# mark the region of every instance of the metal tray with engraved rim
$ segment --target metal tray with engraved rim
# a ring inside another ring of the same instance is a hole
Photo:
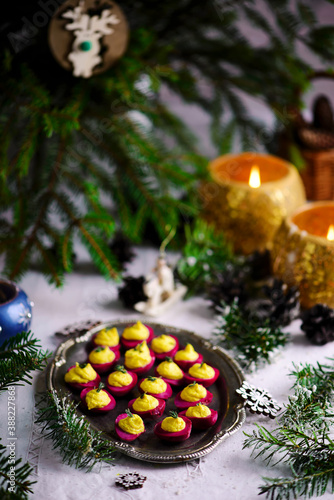
[[[84,412],[79,405],[77,410],[79,415],[84,415],[94,430],[102,431],[105,438],[113,442],[116,449],[134,458],[149,462],[168,463],[175,463],[196,459],[209,453],[221,442],[235,432],[240,429],[245,419],[245,412],[242,399],[235,391],[242,385],[244,378],[242,371],[236,362],[221,348],[213,345],[208,341],[186,330],[154,323],[145,322],[153,328],[156,335],[169,334],[177,336],[182,347],[191,342],[197,352],[203,355],[204,361],[220,370],[220,375],[215,383],[209,389],[213,394],[213,400],[210,406],[218,411],[218,419],[215,425],[205,431],[193,432],[188,440],[180,443],[169,443],[161,441],[153,434],[154,421],[145,421],[146,432],[130,444],[119,440],[114,429],[114,422],[117,415],[124,412],[129,400],[139,395],[137,389],[123,398],[119,398],[115,409],[103,415],[93,415]],[[79,337],[71,337],[60,344],[48,369],[47,378],[47,385],[49,390],[54,390],[60,395],[72,393],[64,381],[64,376],[68,368],[76,362],[83,362],[87,360],[87,349],[92,336],[103,328],[110,328],[115,326],[120,332],[134,322],[120,320],[101,324],[92,328]],[[171,409],[175,408],[173,404],[174,396],[167,401],[165,415]],[[72,392],[74,401],[80,402],[79,394]],[[104,382],[107,376],[102,376]],[[122,355],[120,362],[124,359]],[[152,369],[149,374],[153,373]]]

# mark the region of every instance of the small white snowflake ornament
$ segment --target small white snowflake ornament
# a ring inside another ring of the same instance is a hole
[[[256,413],[273,419],[281,409],[281,407],[273,397],[265,390],[254,386],[244,381],[242,385],[236,392],[244,399],[245,405],[251,413]]]
[[[66,69],[71,70],[75,77],[89,78],[95,74],[100,73],[108,68],[122,56],[126,49],[128,41],[128,25],[125,17],[119,6],[110,0],[67,0],[58,10],[51,21],[49,29],[49,44],[55,58]]]

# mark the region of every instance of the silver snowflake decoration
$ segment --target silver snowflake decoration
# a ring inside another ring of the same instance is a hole
[[[63,337],[78,335],[87,331],[101,323],[100,321],[89,320],[86,320],[79,322],[69,325],[68,325],[61,329],[56,332],[55,331],[55,335]]]
[[[118,478],[116,479],[115,484],[122,487],[127,490],[129,489],[133,489],[142,488],[145,481],[146,481],[147,477],[139,474],[140,473],[134,472],[130,473],[120,474]]]
[[[19,314],[18,324],[22,325],[22,328],[27,329],[30,324],[31,319],[32,317],[31,310],[28,308],[22,303],[20,303],[21,308],[22,308]]]
[[[254,386],[246,382],[243,382],[242,386],[235,391],[245,400],[245,405],[251,413],[263,414],[263,416],[267,416],[273,419],[281,409],[281,407],[273,397],[265,390]]]

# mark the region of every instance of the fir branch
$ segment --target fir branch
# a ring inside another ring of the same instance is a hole
[[[0,228],[0,252],[5,255],[4,273],[17,280],[38,259],[43,262],[43,270],[49,280],[61,286],[64,273],[72,269],[68,256],[79,222],[86,216],[85,207],[97,214],[108,213],[112,201],[116,220],[127,235],[137,242],[142,242],[149,224],[163,239],[166,223],[176,227],[182,220],[184,207],[174,201],[185,198],[188,207],[194,205],[197,214],[196,182],[206,175],[205,160],[198,152],[196,140],[179,118],[174,115],[162,101],[164,93],[158,91],[164,86],[184,103],[201,106],[210,116],[214,143],[221,152],[229,152],[237,136],[246,149],[261,139],[260,124],[246,113],[244,94],[258,98],[283,120],[291,120],[285,110],[302,107],[301,94],[308,86],[315,68],[299,55],[310,50],[330,65],[333,58],[332,27],[320,26],[312,8],[303,0],[290,4],[286,1],[264,0],[265,7],[272,15],[264,16],[253,1],[241,0],[235,8],[222,0],[210,1],[205,10],[200,0],[171,1],[161,6],[157,17],[155,0],[138,1],[124,0],[122,6],[131,26],[131,39],[126,53],[110,70],[91,79],[75,79],[53,60],[46,43],[47,26],[38,30],[39,34],[28,46],[9,46],[13,35],[19,36],[17,19],[32,19],[39,7],[38,0],[18,0],[12,5],[8,5],[8,15],[0,23],[0,43],[2,58],[0,65],[0,126],[1,134],[0,213],[13,220],[10,231]],[[102,247],[108,235],[108,226],[82,236],[101,272],[109,276],[116,267]],[[240,28],[240,19],[254,25],[266,43],[255,47]],[[55,263],[43,241],[62,248],[62,259]],[[59,208],[56,196],[65,193],[72,201]],[[65,239],[51,232],[56,225]],[[323,73],[328,75],[332,68],[324,66]],[[300,52],[300,44],[308,49]],[[98,192],[108,195],[99,198]],[[59,217],[55,221],[54,210]]]
[[[296,379],[293,386],[295,389],[299,385],[310,390],[314,387],[317,387],[316,396],[318,401],[326,401],[329,397],[331,400],[334,396],[332,392],[334,380],[334,371],[332,365],[322,364],[318,363],[317,365],[310,365],[294,366],[294,369],[291,374]],[[329,358],[329,361],[334,362],[334,358]]]
[[[21,465],[22,459],[15,460],[7,453],[7,447],[0,444],[0,495],[2,500],[27,500],[29,493],[33,494],[32,487],[37,481],[31,481],[28,479],[33,469],[28,463]],[[16,474],[12,474],[14,470]],[[15,483],[12,486],[11,482]]]
[[[82,235],[82,239],[89,251],[93,261],[106,278],[118,279],[118,274],[116,270],[117,264],[109,248],[106,243],[95,234],[93,234],[84,226],[84,222],[78,222],[78,228]]]
[[[224,270],[227,264],[230,264],[233,260],[233,254],[231,246],[225,239],[223,235],[215,233],[214,228],[201,219],[197,219],[191,228],[188,224],[185,228],[186,243],[183,249],[183,255],[176,265],[176,275],[177,279],[187,286],[189,290],[188,294],[201,293],[205,293],[205,287],[215,274]]]
[[[35,237],[35,244],[41,255],[43,260],[43,262],[47,267],[48,271],[48,275],[52,276],[51,277],[50,283],[54,283],[58,286],[62,285],[62,280],[61,271],[58,270],[56,266],[56,262],[52,261],[54,260],[51,256],[49,251],[47,251],[37,237]]]
[[[31,384],[32,377],[31,372],[44,369],[50,353],[41,350],[39,340],[35,339],[30,332],[23,332],[3,342],[0,348],[0,394],[13,386],[23,385],[23,383]],[[28,500],[28,493],[32,493],[32,485],[36,482],[28,480],[33,468],[28,463],[21,465],[22,459],[17,460],[5,451],[8,448],[0,444],[0,495],[3,500]]]
[[[42,195],[42,202],[38,214],[36,218],[35,223],[20,252],[17,259],[14,267],[10,269],[10,278],[13,279],[19,274],[21,265],[23,265],[23,263],[27,258],[32,246],[34,246],[36,237],[41,224],[43,223],[47,209],[51,200],[50,194],[57,180],[58,176],[58,172],[61,167],[61,164],[63,157],[65,149],[65,145],[64,141],[61,141],[56,159],[52,169],[46,191]]]
[[[53,442],[54,449],[59,449],[63,462],[78,469],[85,469],[90,472],[95,464],[102,462],[112,463],[114,459],[112,455],[115,451],[114,446],[107,440],[103,437],[102,433],[92,429],[88,421],[82,416],[80,417],[77,412],[77,405],[67,397],[59,397],[54,390],[46,394],[41,400],[38,406],[38,417],[37,422],[41,424],[46,433],[46,437],[49,437]]]
[[[44,370],[50,353],[40,349],[40,341],[34,338],[30,332],[22,332],[4,342],[0,349],[0,393],[6,390],[9,386],[16,385],[23,385],[23,382],[31,384],[32,377],[31,373],[36,370]]]
[[[264,362],[269,363],[275,352],[281,347],[285,346],[289,338],[289,334],[283,332],[280,327],[271,324],[270,320],[261,321],[255,316],[239,307],[237,299],[230,305],[222,303],[220,308],[217,308],[216,325],[212,333],[218,338],[218,342],[228,349],[233,350],[238,360],[243,367],[250,370],[255,367]]]
[[[334,365],[322,365],[318,363],[316,367],[308,364],[297,366],[290,375],[294,377],[294,391],[278,421],[278,426],[271,432],[262,426],[257,426],[257,430],[250,434],[245,433],[246,437],[243,447],[252,449],[252,456],[262,458],[267,465],[274,466],[281,462],[288,464],[291,470],[291,477],[264,478],[264,484],[260,486],[260,494],[264,494],[272,500],[287,500],[302,496],[306,498],[323,495],[328,491],[334,494],[334,444],[332,437],[334,426],[334,409],[332,405],[333,395],[331,380],[333,381]]]

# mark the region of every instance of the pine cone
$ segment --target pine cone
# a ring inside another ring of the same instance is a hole
[[[313,307],[303,312],[301,316],[302,322],[301,328],[305,333],[310,342],[316,345],[323,345],[334,340],[334,310],[323,304],[318,304]]]
[[[145,276],[135,277],[128,276],[123,279],[124,285],[118,289],[118,296],[121,301],[125,307],[132,309],[134,305],[138,302],[142,301],[146,301],[148,297],[145,294],[143,290],[143,285],[145,281]]]
[[[131,246],[130,240],[121,232],[117,232],[109,245],[109,247],[112,252],[117,258],[123,270],[125,264],[132,261],[135,255],[135,254]]]
[[[262,321],[268,318],[273,326],[286,326],[299,316],[300,308],[299,298],[300,294],[297,287],[288,288],[286,284],[283,281],[275,279],[272,286],[264,286],[263,291],[267,299],[256,301],[256,309],[252,314]]]
[[[261,280],[267,278],[271,274],[270,261],[270,253],[267,249],[263,252],[256,251],[247,258],[246,262],[250,267],[250,275],[253,280]]]
[[[222,273],[216,276],[216,281],[208,286],[207,294],[212,303],[211,307],[215,310],[221,305],[221,301],[227,304],[231,304],[237,297],[239,304],[245,303],[248,297],[245,288],[245,275],[244,270],[232,268],[234,269],[229,269]]]

